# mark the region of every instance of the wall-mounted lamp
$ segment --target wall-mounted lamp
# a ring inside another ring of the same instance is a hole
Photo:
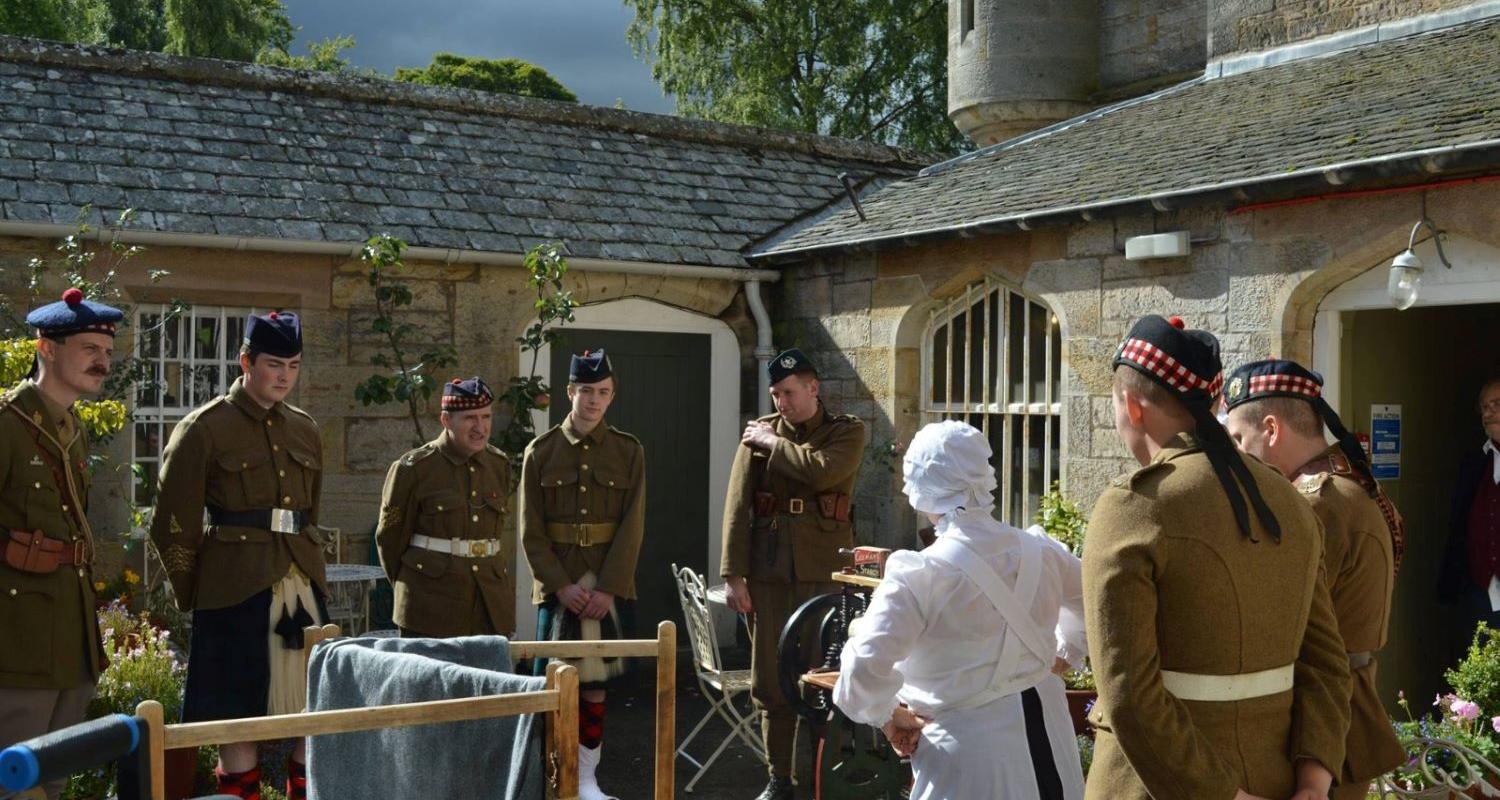
[[[1390,302],[1398,310],[1406,310],[1415,304],[1419,295],[1424,265],[1414,251],[1418,232],[1424,224],[1432,230],[1432,239],[1436,247],[1440,260],[1445,267],[1451,269],[1451,265],[1442,249],[1440,232],[1432,221],[1425,217],[1413,226],[1409,239],[1408,248],[1393,260],[1388,278],[1387,291]]]

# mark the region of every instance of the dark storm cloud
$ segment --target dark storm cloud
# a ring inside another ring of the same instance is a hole
[[[307,42],[339,35],[353,35],[358,45],[345,55],[356,65],[391,74],[396,66],[425,67],[435,52],[446,51],[464,55],[497,58],[515,57],[542,66],[578,95],[581,103],[611,106],[619,99],[633,110],[672,113],[673,103],[664,97],[651,78],[649,64],[635,57],[624,35],[633,14],[617,0],[284,0],[293,24],[301,28],[292,52],[305,54]]]

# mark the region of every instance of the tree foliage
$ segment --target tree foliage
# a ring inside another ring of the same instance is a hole
[[[942,0],[784,0],[776,3],[751,0],[624,0],[636,15],[626,34],[638,54],[648,55],[657,84],[677,101],[679,113],[723,121],[898,144],[938,154],[964,149],[965,142],[946,117],[947,80],[946,67],[947,3]]]
[[[339,74],[356,74],[368,77],[379,77],[372,70],[353,67],[343,53],[356,45],[355,39],[351,36],[339,36],[307,43],[308,55],[293,55],[285,50],[270,48],[262,50],[257,56],[257,63],[277,67],[318,71]]]
[[[492,59],[462,56],[450,53],[436,53],[430,65],[423,69],[401,67],[396,70],[395,80],[420,84],[450,86],[475,90],[573,102],[577,101],[576,95],[543,68],[518,59]]]
[[[263,49],[287,51],[295,37],[295,31],[280,0],[166,0],[167,52],[180,55],[218,58],[241,61],[253,61]]]

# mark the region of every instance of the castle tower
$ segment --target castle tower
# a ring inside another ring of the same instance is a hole
[[[1098,0],[949,0],[948,70],[949,80],[948,115],[955,125],[981,148],[1090,110],[1089,97],[1098,85]]]

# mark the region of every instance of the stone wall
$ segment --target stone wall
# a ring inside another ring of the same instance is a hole
[[[1472,4],[1474,0],[1210,0],[1208,31],[1208,58],[1213,59],[1237,53],[1257,51],[1361,27]]]
[[[1113,478],[1136,467],[1115,435],[1110,396],[1110,358],[1132,321],[1148,313],[1178,316],[1219,336],[1226,368],[1275,355],[1311,362],[1313,321],[1319,302],[1333,289],[1369,269],[1383,269],[1404,246],[1412,223],[1426,211],[1445,231],[1500,245],[1500,187],[1476,184],[1241,210],[1206,208],[1104,219],[1063,230],[968,239],[825,260],[788,270],[785,332],[804,345],[829,375],[840,406],[870,417],[872,442],[907,440],[920,424],[920,347],[928,310],[986,272],[1045,300],[1060,317],[1064,339],[1062,480],[1065,493],[1089,508]],[[913,522],[900,491],[900,478],[868,458],[860,483],[860,533],[865,540],[888,545],[906,542]],[[1187,258],[1132,262],[1123,259],[1124,240],[1133,235],[1173,230],[1188,230],[1195,244]],[[854,306],[869,296],[867,323]]]
[[[1102,0],[1099,5],[1100,20],[1099,63],[1101,91],[1108,95],[1136,86],[1145,89],[1156,83],[1171,81],[1185,74],[1200,71],[1206,62],[1208,0]]]

